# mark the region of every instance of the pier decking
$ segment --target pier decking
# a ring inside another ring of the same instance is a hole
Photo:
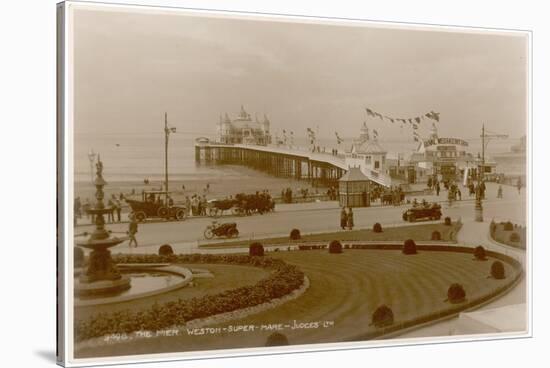
[[[195,143],[195,159],[197,163],[214,164],[231,164],[242,165],[266,172],[273,176],[303,180],[308,180],[313,185],[336,186],[339,179],[346,173],[348,169],[344,155],[320,152],[313,152],[303,149],[271,145],[265,146],[254,145],[214,143]],[[376,172],[364,173],[371,181],[386,187],[391,185],[387,178]]]

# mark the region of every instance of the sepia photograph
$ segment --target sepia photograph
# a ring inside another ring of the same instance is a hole
[[[64,119],[60,130],[67,175],[63,196],[67,212],[64,281],[69,289],[64,312],[65,347],[71,363],[105,363],[124,359],[192,357],[199,353],[240,354],[491,339],[531,336],[530,227],[530,33],[526,31],[474,28],[153,7],[67,2],[58,5],[64,72]]]

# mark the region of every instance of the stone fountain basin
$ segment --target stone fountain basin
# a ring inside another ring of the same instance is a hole
[[[153,296],[165,293],[187,286],[193,279],[193,274],[191,270],[187,268],[175,265],[159,263],[141,264],[117,264],[117,267],[122,274],[133,273],[162,273],[176,275],[181,278],[181,280],[171,285],[140,293],[113,296],[109,296],[101,298],[84,299],[76,298],[74,300],[74,307],[83,307],[110,304],[124,302]]]

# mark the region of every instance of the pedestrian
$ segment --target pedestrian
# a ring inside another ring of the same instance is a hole
[[[108,204],[108,206],[109,212],[107,213],[108,217],[108,222],[114,222],[114,214],[115,208],[114,203],[112,199],[109,199]]]
[[[174,205],[174,201],[169,195],[168,197],[168,207],[173,207]]]
[[[120,201],[121,200],[116,199],[115,200],[114,205],[115,203],[115,209],[117,217],[117,222],[121,222],[121,215],[122,205]]]
[[[347,225],[349,230],[352,230],[354,225],[353,211],[351,207],[348,207],[347,221]]]
[[[458,200],[461,201],[461,192],[459,188],[457,188]]]
[[[440,186],[439,182],[436,182],[436,195],[439,196],[440,190]]]
[[[206,216],[207,202],[206,195],[203,195],[203,196],[200,203],[201,209],[201,214],[202,216]]]
[[[347,215],[345,207],[343,207],[340,214],[340,227],[343,229],[341,230],[345,230],[347,225]]]
[[[137,223],[135,214],[133,212],[129,215],[130,221],[128,230],[129,240],[129,247],[131,247],[133,242],[134,243],[136,248],[138,245],[135,235],[138,231],[138,223]]]
[[[522,177],[518,178],[517,185],[516,184],[518,191],[519,196],[521,194],[522,184],[521,178]]]
[[[497,194],[497,198],[503,198],[503,192],[502,185],[499,185]]]
[[[185,208],[188,213],[188,215],[189,215],[193,214],[191,212],[191,201],[188,195],[187,197],[186,195],[185,200]]]

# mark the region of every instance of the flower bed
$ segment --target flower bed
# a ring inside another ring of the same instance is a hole
[[[526,249],[526,239],[527,241],[526,227],[511,223],[512,222],[503,222],[497,223],[492,221],[490,225],[490,232],[491,238],[497,242],[510,246],[521,249]]]
[[[299,288],[304,283],[304,274],[295,266],[287,264],[283,260],[266,257],[253,257],[245,255],[229,255],[191,254],[189,255],[114,255],[113,260],[117,263],[163,263],[167,262],[178,263],[221,263],[254,266],[274,270],[269,276],[252,286],[246,286],[212,295],[208,295],[185,300],[172,301],[161,304],[155,304],[150,308],[144,311],[135,312],[128,310],[118,312],[97,314],[87,319],[75,323],[75,341],[80,341],[109,334],[122,333],[129,333],[142,330],[157,330],[177,325],[182,325],[189,321],[258,305],[286,295]]]

